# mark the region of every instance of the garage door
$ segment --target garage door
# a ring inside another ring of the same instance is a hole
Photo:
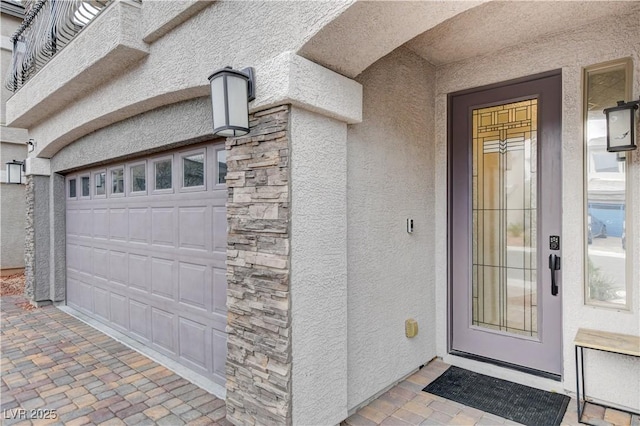
[[[83,312],[223,386],[225,382],[226,335],[226,197],[226,162],[224,145],[210,144],[71,174],[66,177],[67,215],[67,305]]]

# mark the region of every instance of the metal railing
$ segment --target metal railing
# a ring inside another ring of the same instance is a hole
[[[13,52],[12,61],[5,82],[5,87],[14,92],[19,89],[43,67],[58,52],[62,49],[113,0],[36,0],[31,2],[25,1],[26,7],[26,14],[23,22],[11,39],[13,46]]]

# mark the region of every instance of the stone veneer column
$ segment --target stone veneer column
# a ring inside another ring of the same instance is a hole
[[[32,304],[38,305],[51,303],[50,288],[50,215],[49,209],[50,193],[50,176],[28,175],[26,189],[26,213],[25,252],[25,294]]]
[[[35,190],[34,176],[26,176],[26,209],[25,250],[25,296],[30,299],[32,299],[34,294],[35,260],[35,241],[34,218]]]
[[[251,133],[243,137],[227,140],[227,185],[229,189],[227,207],[228,230],[227,261],[228,350],[226,365],[227,382],[226,389],[227,418],[235,424],[268,424],[291,425],[291,347],[290,286],[289,137],[289,105],[284,105],[252,114],[250,118]]]

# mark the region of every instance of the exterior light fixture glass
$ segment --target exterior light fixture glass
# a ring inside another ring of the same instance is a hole
[[[639,107],[640,101],[633,101],[625,103],[624,101],[618,101],[618,105],[604,110],[606,116],[607,126],[607,151],[612,152],[629,151],[637,149],[636,140],[636,112]]]
[[[28,153],[30,153],[34,151],[35,147],[35,143],[34,139],[29,139],[29,140],[27,143],[27,149]]]
[[[6,163],[6,171],[7,183],[12,184],[22,184],[22,172],[23,162],[14,160]]]
[[[214,72],[209,78],[210,84],[213,115],[213,133],[225,137],[235,137],[244,135],[249,132],[248,103],[255,99],[254,90],[254,68],[246,68],[240,71],[227,67]]]

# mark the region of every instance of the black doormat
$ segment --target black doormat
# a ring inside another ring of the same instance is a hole
[[[455,366],[452,366],[439,377],[423,389],[424,391],[513,421],[527,425],[560,425],[570,400],[568,396],[544,391],[515,383],[472,372]]]

